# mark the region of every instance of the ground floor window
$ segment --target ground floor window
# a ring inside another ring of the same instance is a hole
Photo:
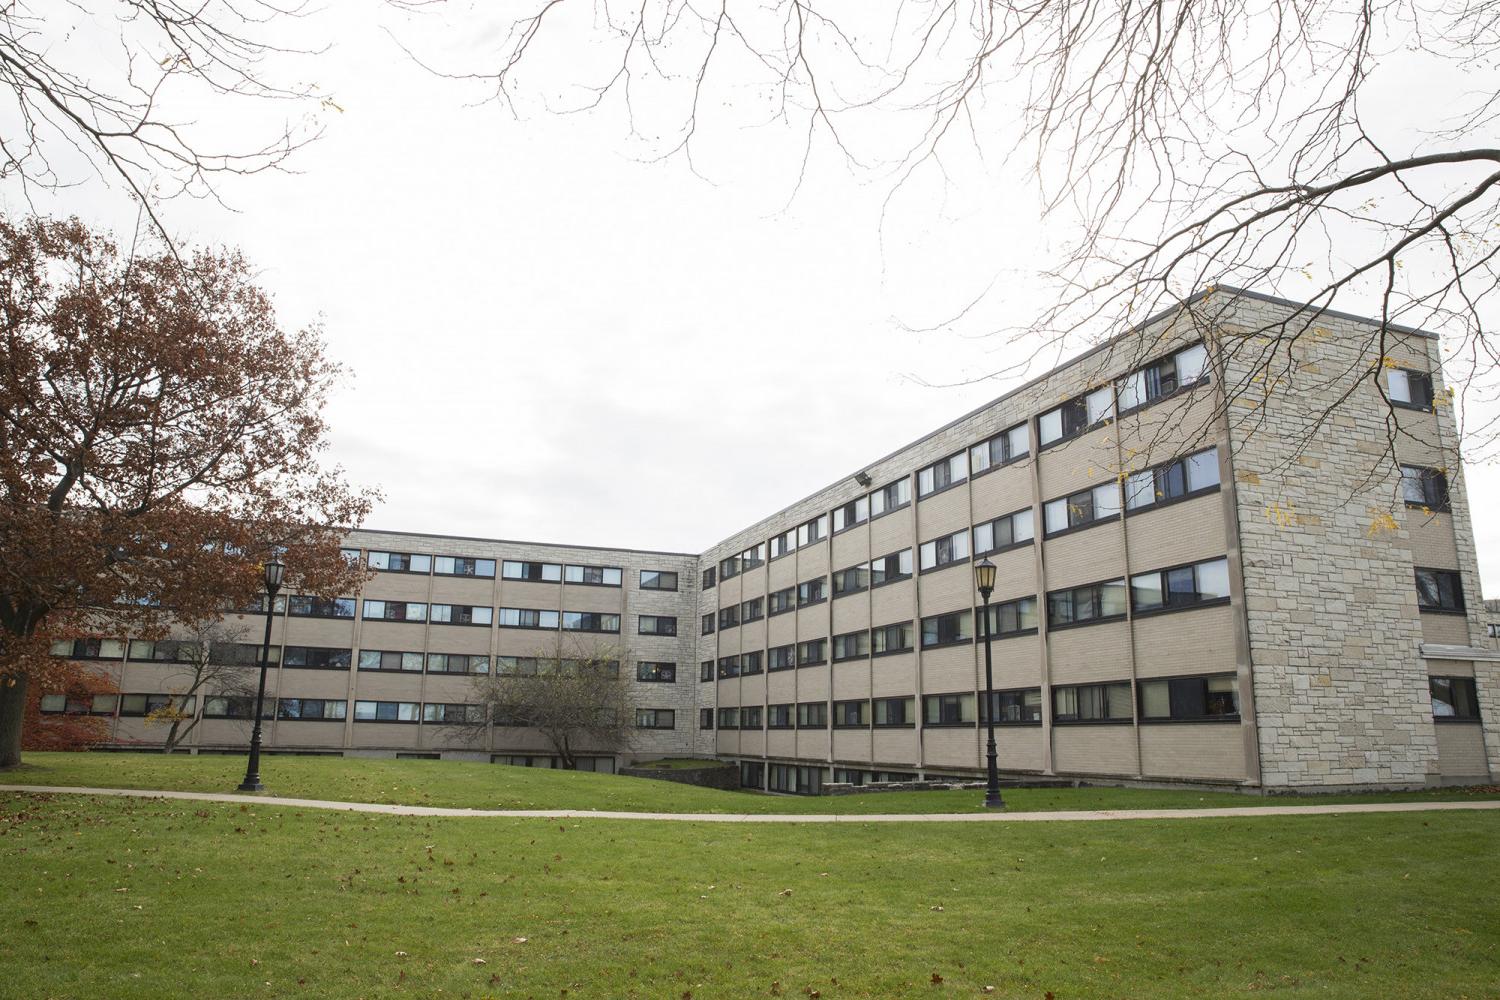
[[[765,785],[765,764],[757,761],[740,761],[740,783],[743,788],[763,789]]]
[[[1475,679],[1466,677],[1445,677],[1433,676],[1428,678],[1434,718],[1449,720],[1476,720],[1480,719]]]
[[[821,793],[824,770],[820,767],[779,764],[771,764],[769,775],[769,790],[781,792],[808,795],[816,795]]]

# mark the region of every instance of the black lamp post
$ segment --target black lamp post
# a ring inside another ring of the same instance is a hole
[[[256,792],[265,790],[259,776],[259,764],[262,739],[262,718],[275,599],[283,581],[285,569],[284,564],[274,557],[264,565],[266,588],[268,592],[264,638],[261,656],[259,684],[255,706],[252,736],[245,778],[238,787],[239,791]]]
[[[996,577],[996,567],[987,558],[974,565],[975,583],[984,603],[982,613],[986,685],[984,709],[988,731],[987,756],[987,786],[984,804],[986,808],[1003,809],[1004,805],[999,786],[995,732],[995,716],[997,707],[994,703],[989,607]]]

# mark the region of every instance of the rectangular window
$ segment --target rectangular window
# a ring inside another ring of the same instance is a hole
[[[1048,606],[1049,629],[1069,625],[1111,620],[1124,616],[1126,612],[1126,593],[1124,580],[1114,580],[1085,586],[1050,592],[1047,596]]]
[[[797,589],[798,593],[798,607],[804,607],[823,602],[827,597],[827,578],[821,577],[814,580],[807,581],[799,584]]]
[[[774,560],[795,551],[797,547],[797,530],[793,528],[774,537],[770,541],[770,558]]]
[[[482,559],[466,557],[438,556],[434,558],[434,572],[438,575],[475,577],[482,578],[495,578],[496,562],[492,559]]]
[[[620,630],[620,615],[611,613],[563,611],[561,617],[562,630],[601,633],[618,634]]]
[[[498,622],[501,627],[536,629],[558,629],[560,622],[559,612],[552,610],[508,608],[499,608]]]
[[[825,663],[827,658],[827,639],[816,639],[804,641],[797,645],[798,667],[818,665]]]
[[[968,529],[963,529],[950,535],[923,543],[919,550],[920,554],[919,565],[923,572],[943,567],[968,560],[970,552]]]
[[[714,710],[711,708],[701,708],[699,711],[699,728],[703,730],[712,730],[714,727]]]
[[[427,657],[427,672],[470,675],[484,675],[489,673],[489,657],[485,655],[444,653],[429,653]]]
[[[780,764],[770,764],[768,788],[771,791],[807,795],[821,795],[823,771],[822,767],[815,767]]]
[[[495,660],[495,672],[497,676],[536,676],[541,668],[538,659],[534,657],[497,656]]]
[[[1236,721],[1240,718],[1235,677],[1231,675],[1164,678],[1138,681],[1141,721]]]
[[[762,651],[757,650],[749,652],[742,653],[740,658],[741,664],[741,672],[742,676],[759,675],[762,671]]]
[[[860,497],[845,504],[832,512],[832,529],[835,534],[846,529],[867,521],[869,516],[870,505],[868,497]]]
[[[826,702],[819,701],[817,702],[805,702],[797,704],[797,729],[828,729],[828,706]]]
[[[715,613],[710,612],[703,615],[701,619],[701,634],[706,636],[715,633]]]
[[[1429,685],[1434,719],[1450,721],[1477,721],[1481,719],[1477,697],[1476,682],[1474,678],[1429,676]]]
[[[59,640],[52,643],[51,650],[52,655],[78,660],[89,659],[120,659],[125,655],[126,645],[124,640],[112,639],[87,638],[74,640]]]
[[[747,549],[740,554],[741,573],[762,566],[766,560],[766,544],[762,542]]]
[[[714,680],[715,676],[715,668],[713,660],[705,660],[700,662],[700,682],[708,682]]]
[[[894,727],[911,726],[915,724],[915,696],[873,699],[873,723],[875,727]]]
[[[617,587],[622,585],[623,571],[620,567],[565,565],[563,572],[563,581],[570,584]]]
[[[968,452],[961,452],[920,470],[917,475],[919,498],[924,497],[962,483],[968,478]]]
[[[352,654],[350,649],[297,646],[287,646],[284,651],[282,665],[289,668],[346,670],[351,666]]]
[[[930,648],[972,641],[972,613],[968,609],[922,619],[922,648]]]
[[[758,730],[762,728],[762,706],[742,706],[740,713],[740,730]]]
[[[677,619],[672,616],[650,615],[640,615],[638,619],[638,631],[640,635],[677,636]]]
[[[454,703],[424,703],[422,710],[422,722],[427,723],[445,725],[483,725],[485,721],[485,707],[481,705]]]
[[[427,604],[420,602],[368,600],[364,602],[364,620],[374,620],[420,622],[425,621],[427,617]]]
[[[433,604],[431,608],[431,621],[435,623],[489,626],[493,623],[493,610],[487,606],[481,607],[463,605]]]
[[[414,723],[420,720],[420,704],[413,702],[378,701],[356,701],[354,717],[356,722],[369,721]]]
[[[254,696],[239,696],[209,695],[204,697],[203,718],[208,719],[252,719],[254,714],[255,700]],[[262,719],[272,718],[274,706],[270,704],[264,704]]]
[[[835,598],[849,594],[861,592],[868,589],[870,573],[868,563],[836,571],[832,576],[832,584],[833,594]]]
[[[705,590],[713,589],[716,585],[716,568],[710,567],[702,571],[701,590]]]
[[[560,582],[562,578],[562,565],[556,564],[507,560],[502,562],[502,579],[542,582]]]
[[[1113,386],[1105,386],[1082,396],[1077,397],[1041,415],[1038,419],[1039,440],[1042,447],[1076,436],[1110,418],[1114,415]]]
[[[795,645],[785,645],[772,648],[768,650],[768,671],[776,671],[794,668],[796,664],[795,653]]]
[[[645,729],[675,729],[675,710],[667,709],[640,708],[636,709],[636,728]]]
[[[870,516],[874,518],[909,505],[911,501],[910,479],[901,479],[872,493],[869,498],[870,504]]]
[[[718,613],[718,628],[722,630],[737,627],[739,624],[739,606],[731,606],[729,607],[721,608]]]
[[[119,716],[124,717],[143,717],[156,713],[170,710],[184,716],[192,716],[196,707],[196,696],[178,696],[162,693],[154,694],[123,694],[119,696]]]
[[[975,696],[971,693],[924,695],[924,725],[931,727],[973,725],[976,720]]]
[[[1133,610],[1137,613],[1174,609],[1183,609],[1226,601],[1230,598],[1227,558],[1220,558],[1194,564],[1134,575],[1130,579]]]
[[[1460,613],[1466,611],[1460,575],[1457,571],[1422,568],[1415,568],[1415,576],[1419,609],[1425,611]]]
[[[1127,510],[1132,511],[1217,490],[1220,485],[1220,472],[1216,447],[1211,447],[1156,467],[1130,474],[1125,481],[1125,501]]]
[[[1128,412],[1175,393],[1195,386],[1204,380],[1207,373],[1207,352],[1202,343],[1190,346],[1149,364],[1117,380],[1120,412]]]
[[[1434,394],[1432,378],[1430,374],[1406,369],[1392,368],[1387,370],[1388,398],[1392,404],[1408,408],[1428,411],[1432,409]]]
[[[430,573],[432,566],[432,557],[428,555],[372,551],[367,554],[367,563],[371,569],[389,572],[418,573]]]
[[[1029,452],[1029,430],[1027,424],[1023,423],[1006,430],[984,442],[973,446],[970,450],[970,465],[973,475],[977,476],[981,473],[1026,457]]]
[[[911,651],[913,642],[913,623],[909,621],[874,628],[871,632],[871,645],[873,656]]]
[[[641,570],[639,587],[643,590],[678,591],[678,576],[677,572],[650,570]]]
[[[736,707],[720,707],[718,710],[718,728],[722,730],[727,729],[739,729],[739,709]]]
[[[306,595],[293,595],[288,602],[288,615],[295,617],[338,618],[351,619],[355,617],[355,598],[343,598],[323,599]]]
[[[1112,481],[1044,504],[1044,523],[1047,537],[1072,529],[1119,517],[1121,510],[1120,487],[1118,482]]]
[[[769,594],[768,596],[769,614],[773,616],[796,609],[797,587],[789,587]]]
[[[746,601],[741,604],[741,619],[743,623],[747,623],[759,620],[764,617],[764,598],[758,597]]]
[[[869,634],[864,630],[833,636],[833,658],[834,662],[866,657],[869,653]]]
[[[721,580],[726,581],[738,575],[741,570],[741,557],[738,555],[733,555],[721,560],[718,567],[718,574]]]
[[[646,661],[639,661],[637,665],[637,680],[642,682],[675,683],[676,679],[676,664],[672,662]]]
[[[202,650],[197,642],[183,640],[131,640],[128,645],[129,658],[133,662],[188,663],[198,662]]]
[[[870,575],[871,587],[876,587],[910,578],[913,566],[911,549],[904,549],[898,552],[872,560],[870,567]]]
[[[804,548],[821,540],[828,536],[829,516],[824,514],[799,526],[797,530],[797,538],[798,546]]]
[[[1034,539],[1034,518],[1032,509],[1028,508],[974,527],[974,556],[991,554],[1029,543]]]
[[[1035,595],[1017,599],[989,606],[986,624],[989,628],[989,635],[993,638],[999,638],[1011,635],[1034,633],[1038,628],[1038,603]]]
[[[1129,682],[1053,687],[1054,703],[1053,721],[1057,723],[1088,722],[1129,722],[1133,717]]]
[[[835,701],[833,707],[833,722],[834,728],[868,728],[870,720],[870,704],[868,700],[858,699],[859,700]]]
[[[766,709],[766,729],[790,729],[794,727],[793,716],[794,705],[790,703],[768,705]]]
[[[1446,475],[1441,470],[1402,464],[1400,468],[1402,497],[1406,506],[1430,511],[1446,512],[1450,509]]]
[[[424,654],[417,652],[387,651],[367,649],[359,651],[358,669],[364,671],[391,671],[419,673],[423,670]]]
[[[1042,704],[1040,687],[994,692],[989,701],[995,712],[995,721],[997,725],[1023,725],[1040,724],[1042,720]],[[981,711],[981,721],[987,721],[988,715]]]
[[[337,721],[346,719],[348,704],[345,700],[281,698],[277,703],[277,718],[283,720]]]
[[[733,678],[739,676],[740,667],[739,662],[739,658],[736,654],[727,656],[721,657],[717,660],[718,677],[722,679]]]
[[[740,761],[740,785],[744,788],[763,789],[765,785],[764,763],[757,761]]]

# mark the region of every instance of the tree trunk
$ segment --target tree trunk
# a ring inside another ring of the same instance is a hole
[[[21,762],[21,738],[28,679],[25,674],[17,675],[5,674],[0,676],[0,770],[19,766]]]

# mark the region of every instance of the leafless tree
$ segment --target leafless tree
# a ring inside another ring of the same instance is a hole
[[[271,0],[11,0],[0,5],[0,179],[14,182],[29,201],[37,189],[53,191],[82,184],[91,176],[123,185],[161,230],[156,206],[175,195],[217,198],[220,179],[282,169],[291,155],[321,133],[315,115],[338,107],[313,85],[277,82],[292,70],[283,64],[317,52],[280,43],[281,29],[303,16],[300,0],[284,5]],[[281,125],[263,129],[245,126],[251,102],[285,103],[288,115]],[[206,100],[215,113],[201,113]]]
[[[155,646],[172,645],[172,658],[180,668],[162,678],[174,697],[167,704],[147,716],[147,725],[167,725],[162,751],[169,754],[187,738],[204,718],[205,702],[208,697],[246,698],[256,691],[253,667],[258,666],[261,646],[246,643],[247,626],[221,621],[210,621],[191,627],[185,637],[159,641]],[[186,711],[181,707],[184,703],[193,704],[193,711]]]
[[[996,274],[988,287],[951,303],[944,323],[975,324],[1018,345],[990,376],[1020,376],[1138,320],[1181,305],[1208,285],[1246,286],[1310,304],[1308,311],[1257,334],[1270,340],[1244,390],[1260,391],[1320,324],[1320,309],[1373,314],[1383,323],[1440,331],[1470,459],[1491,458],[1500,444],[1495,327],[1500,190],[1500,4],[1493,0],[1282,2],[1268,0],[913,0],[887,5],[838,0],[564,2],[525,0],[487,65],[433,68],[457,79],[483,84],[508,108],[620,112],[647,158],[683,157],[697,170],[703,143],[724,136],[723,125],[750,127],[760,143],[778,129],[791,140],[794,189],[815,157],[828,154],[888,184],[893,196],[921,174],[946,182],[959,162],[994,183],[997,171],[1026,166],[1044,209],[1043,224],[1070,239],[1033,277],[1049,305],[1020,322],[994,317],[1015,279]],[[1380,355],[1340,373],[1337,399],[1379,378]],[[1413,121],[1395,110],[1414,92],[1427,103]]]
[[[499,670],[474,679],[474,699],[487,706],[494,727],[515,726],[535,729],[548,741],[565,769],[576,769],[579,755],[617,751],[628,746],[633,730],[627,680],[620,674],[621,663],[628,660],[628,651],[605,643],[586,644],[560,636],[535,656],[521,659],[516,670]]]

